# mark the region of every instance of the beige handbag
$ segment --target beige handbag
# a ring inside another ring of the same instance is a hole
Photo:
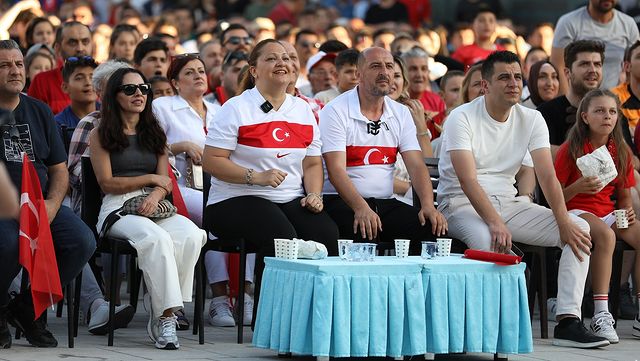
[[[197,165],[192,162],[190,158],[188,158],[188,163],[185,178],[185,182],[188,187],[198,190],[203,190],[203,170],[201,165]]]

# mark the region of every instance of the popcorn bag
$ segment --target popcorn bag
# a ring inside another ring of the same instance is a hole
[[[328,255],[328,251],[325,245],[314,241],[305,241],[301,239],[295,239],[294,237],[294,241],[297,241],[298,247],[298,251],[297,258],[302,259],[325,259]]]
[[[604,187],[616,178],[618,174],[613,160],[605,144],[591,153],[583,156],[577,159],[576,163],[583,176],[588,177],[597,176],[599,179],[602,185],[598,191],[602,190]]]

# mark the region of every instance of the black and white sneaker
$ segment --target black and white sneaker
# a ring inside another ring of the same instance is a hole
[[[633,324],[633,328],[632,335],[635,337],[640,338],[640,314],[636,316]]]
[[[565,347],[584,348],[595,348],[607,346],[611,343],[605,338],[594,335],[588,331],[580,319],[574,317],[562,319],[554,329],[554,336],[553,345]]]

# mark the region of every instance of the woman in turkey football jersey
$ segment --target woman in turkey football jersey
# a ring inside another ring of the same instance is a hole
[[[320,242],[326,245],[330,255],[337,254],[338,229],[331,218],[324,212],[321,192],[324,178],[321,157],[321,145],[318,127],[309,105],[301,99],[289,95],[284,91],[291,80],[292,66],[286,49],[277,40],[267,39],[257,44],[249,57],[249,71],[241,86],[246,90],[239,95],[227,101],[215,115],[208,132],[203,160],[204,171],[212,174],[210,191],[202,225],[220,238],[243,238],[257,246],[254,315],[257,308],[261,278],[264,267],[263,257],[274,255],[274,238],[298,238]],[[256,84],[253,88],[247,89],[247,84]]]

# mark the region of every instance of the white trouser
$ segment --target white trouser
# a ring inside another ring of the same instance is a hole
[[[561,242],[558,226],[555,217],[550,209],[529,202],[521,198],[498,196],[489,196],[490,201],[511,232],[513,241],[528,244],[549,247],[560,247],[562,251],[558,273],[557,315],[571,314],[580,317],[582,301],[585,283],[589,267],[589,255],[583,254],[584,261],[580,262],[573,252],[570,246]],[[471,249],[491,250],[491,238],[488,226],[475,210],[466,197],[450,197],[440,202],[439,209],[447,219],[449,230],[449,235],[465,242]],[[581,228],[584,232],[588,233],[590,228],[585,220],[570,213],[571,220]]]
[[[200,228],[202,224],[203,204],[203,191],[198,190],[181,185],[179,185],[179,189],[182,196],[191,220]]]
[[[227,281],[229,280],[228,267],[228,253],[213,251],[208,251],[205,255],[205,265],[207,272],[207,277],[210,284]],[[245,280],[249,282],[253,282],[254,269],[255,263],[255,253],[247,254],[245,271],[246,269]]]
[[[128,239],[138,254],[138,267],[142,270],[145,283],[150,293],[154,317],[159,317],[167,309],[177,310],[183,307],[183,302],[191,302],[194,273],[194,269],[199,257],[201,248],[205,243],[207,234],[187,218],[180,215],[175,215],[169,218],[153,221],[143,216],[126,215],[113,224],[109,231],[109,235]],[[137,191],[122,195],[108,195],[104,197],[99,219],[102,221],[111,210],[116,209],[126,200],[142,192]]]

